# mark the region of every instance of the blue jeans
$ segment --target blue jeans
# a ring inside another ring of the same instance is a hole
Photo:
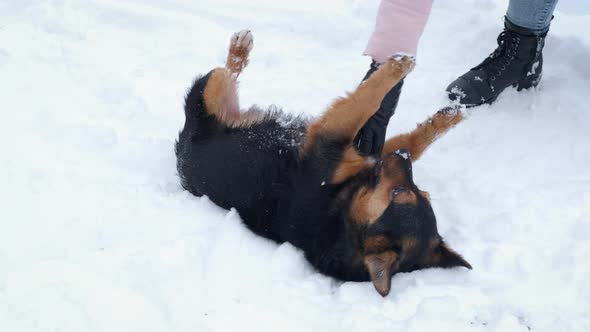
[[[534,34],[539,35],[548,31],[555,7],[558,1],[559,0],[510,0],[506,16],[510,22],[521,27],[531,30]]]

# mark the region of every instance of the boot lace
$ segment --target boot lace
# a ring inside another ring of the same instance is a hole
[[[480,64],[472,69],[475,70],[482,68],[487,68],[487,70],[490,74],[489,79],[495,81],[497,77],[501,75],[504,70],[511,64],[515,57],[520,43],[520,37],[505,29],[497,38],[498,47]]]

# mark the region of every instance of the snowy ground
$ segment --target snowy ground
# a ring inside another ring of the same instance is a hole
[[[372,27],[377,0],[297,1],[258,0],[184,1],[177,0],[39,1],[6,0],[0,2],[0,184],[0,331],[426,331],[590,331],[590,141],[590,6],[584,1],[564,0],[557,13],[545,51],[544,80],[536,91],[504,93],[493,106],[483,106],[431,148],[414,168],[416,182],[432,195],[440,233],[475,266],[472,271],[434,269],[395,275],[390,296],[381,299],[370,283],[338,283],[313,271],[299,251],[287,244],[280,246],[250,234],[241,224],[237,213],[220,209],[205,198],[194,198],[178,186],[172,143],[183,120],[182,97],[194,76],[222,63],[230,34],[247,27],[256,35],[251,64],[242,77],[241,104],[279,104],[289,111],[318,115],[333,98],[355,87],[368,67],[368,59],[360,55]],[[408,79],[389,134],[409,129],[445,104],[443,90],[452,79],[477,63],[494,48],[506,1],[437,0],[419,50],[418,66]]]

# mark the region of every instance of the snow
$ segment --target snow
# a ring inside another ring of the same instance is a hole
[[[459,87],[453,86],[455,87],[451,88],[450,92],[462,98],[466,97],[466,93],[461,89]],[[477,78],[476,79],[477,81]]]
[[[540,63],[541,62],[537,61],[535,62],[534,62],[532,66],[530,71],[528,73],[527,71],[527,76],[530,76],[536,74],[536,71],[540,64]]]
[[[535,91],[505,91],[493,105],[473,109],[468,119],[439,140],[413,168],[416,183],[431,194],[441,235],[473,265],[474,269],[433,269],[395,275],[390,295],[382,299],[370,283],[338,282],[314,272],[298,250],[288,244],[278,245],[256,236],[242,226],[237,212],[222,210],[206,198],[195,198],[179,187],[172,144],[183,120],[182,97],[195,76],[223,63],[230,36],[241,29],[251,29],[256,39],[250,64],[241,77],[241,104],[280,105],[289,113],[320,114],[332,99],[356,87],[370,65],[361,54],[373,24],[377,1],[338,0],[330,1],[248,1],[110,0],[91,2],[60,0],[36,1],[5,0],[0,3],[0,94],[2,104],[0,174],[0,331],[400,331],[590,331],[590,167],[590,146],[588,137],[590,76],[590,7],[583,1],[560,2],[545,48],[543,80]],[[459,75],[482,60],[494,47],[507,1],[446,0],[436,1],[419,50],[416,68],[407,80],[388,134],[409,130],[445,105],[444,87]]]
[[[401,151],[403,150],[396,150],[395,153],[396,154],[407,160],[409,158],[409,154],[407,150]]]
[[[415,61],[416,59],[415,55],[409,53],[403,52],[398,52],[391,56],[391,58],[392,58],[399,61],[400,60],[404,58],[404,57],[408,57],[410,60]]]

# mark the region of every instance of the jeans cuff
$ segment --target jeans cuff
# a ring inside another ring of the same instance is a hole
[[[549,28],[549,25],[546,27],[542,29],[531,29],[520,26],[510,21],[510,20],[506,14],[505,19],[505,28],[509,30],[513,31],[522,35],[529,36],[535,36],[544,35],[548,32]],[[553,15],[551,19],[552,21],[553,17]]]

